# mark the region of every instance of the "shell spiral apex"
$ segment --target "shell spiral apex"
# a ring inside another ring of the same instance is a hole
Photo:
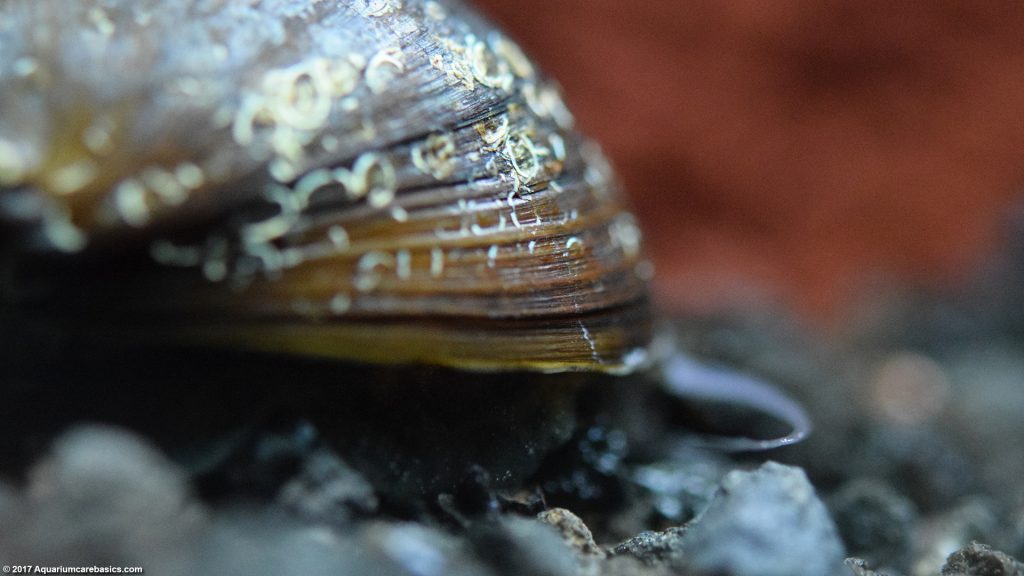
[[[652,328],[644,290],[651,269],[641,253],[641,234],[599,149],[579,135],[556,87],[539,72],[515,43],[460,3],[430,0],[287,0],[97,1],[17,0],[0,6],[0,217],[4,222],[3,253],[32,263],[33,281],[51,281],[38,297],[52,315],[119,333],[373,362],[426,363],[482,370],[515,369],[629,371],[643,360]]]

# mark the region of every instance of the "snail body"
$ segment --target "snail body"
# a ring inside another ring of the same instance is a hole
[[[556,87],[541,75],[514,43],[459,3],[427,0],[304,1],[83,2],[25,1],[5,4],[0,13],[0,217],[6,220],[5,256],[16,263],[32,259],[35,278],[53,279],[38,298],[53,315],[135,338],[162,338],[375,363],[425,363],[464,369],[629,372],[646,362],[652,327],[645,290],[651,267],[642,257],[639,230],[600,151],[576,132]]]

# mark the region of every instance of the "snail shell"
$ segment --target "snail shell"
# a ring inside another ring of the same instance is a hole
[[[629,371],[643,361],[651,335],[645,288],[650,271],[640,252],[640,234],[604,157],[576,131],[558,92],[511,40],[459,3],[428,0],[279,0],[103,1],[17,0],[0,6],[0,213],[5,220],[7,258],[32,264],[33,280],[50,279],[39,306],[55,317],[88,325],[101,332],[391,363],[417,362],[484,370],[512,369]]]

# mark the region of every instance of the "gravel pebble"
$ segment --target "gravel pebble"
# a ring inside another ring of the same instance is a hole
[[[994,550],[988,546],[976,542],[972,543],[951,555],[942,569],[941,576],[1024,576],[1024,564],[999,551]]]
[[[719,493],[706,510],[695,519],[682,537],[682,556],[684,566],[699,574],[730,574],[736,576],[830,576],[842,570],[842,563],[845,553],[836,528],[826,509],[801,469],[768,461],[755,471],[732,471],[723,479]]]
[[[912,559],[912,532],[918,518],[915,507],[911,502],[888,485],[876,479],[858,479],[847,483],[829,499],[828,503],[843,540],[849,551],[872,566],[882,570],[892,569],[896,572],[906,572]]]

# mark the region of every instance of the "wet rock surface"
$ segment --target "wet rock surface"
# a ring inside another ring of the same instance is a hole
[[[1024,565],[1002,552],[994,550],[987,546],[975,542],[951,555],[942,569],[942,576],[980,576],[984,575],[999,576],[1024,576]]]
[[[687,570],[700,574],[710,574],[814,576],[834,573],[841,567],[844,551],[835,526],[805,475],[800,469],[769,462],[752,472],[732,471],[723,479],[718,493],[706,510],[697,517],[683,536],[680,562]]]
[[[660,533],[644,533],[616,547],[614,553],[632,555],[648,565],[667,564],[677,571],[696,574],[734,574],[823,575],[835,573],[841,567],[843,548],[834,524],[801,469],[769,462],[754,471],[732,471],[724,478],[715,497],[701,513],[684,528],[672,528]]]

